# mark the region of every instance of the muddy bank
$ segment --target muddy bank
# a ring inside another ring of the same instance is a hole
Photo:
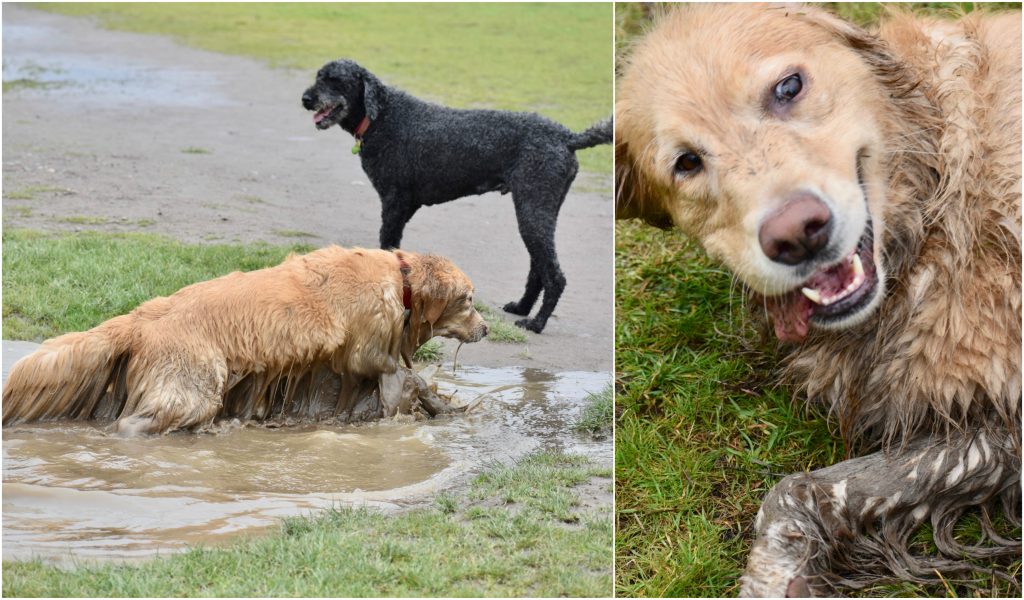
[[[23,559],[37,556],[56,561],[138,559],[178,551],[195,544],[214,545],[276,526],[280,517],[336,506],[368,506],[389,512],[430,505],[441,490],[457,491],[487,464],[508,463],[537,450],[554,450],[587,455],[599,464],[612,464],[612,441],[597,441],[571,431],[588,393],[599,392],[611,383],[610,373],[578,371],[557,373],[535,369],[466,367],[454,374],[442,371],[435,376],[440,391],[462,404],[481,399],[471,414],[420,421],[407,418],[344,426],[313,424],[278,429],[260,426],[226,427],[218,434],[179,434],[129,439],[107,435],[102,427],[81,423],[31,424],[3,429],[3,559]],[[611,495],[606,481],[581,489],[583,507],[610,511]],[[3,377],[16,359],[36,349],[35,343],[3,342]]]
[[[339,129],[317,133],[299,98],[314,74],[269,68],[256,61],[189,49],[164,38],[103,30],[85,19],[68,18],[10,4],[3,9],[4,82],[3,177],[5,227],[60,231],[137,231],[164,234],[186,242],[249,242],[330,244],[375,246],[380,222],[380,202],[351,151],[351,138]],[[610,172],[607,176],[581,175],[561,211],[557,239],[560,261],[569,284],[544,334],[527,333],[527,344],[480,343],[463,349],[459,361],[490,367],[514,365],[551,370],[612,371],[612,209]],[[511,198],[489,193],[419,210],[407,227],[403,245],[410,250],[439,253],[452,258],[475,282],[478,298],[495,309],[521,296],[528,269],[528,256],[518,234]]]

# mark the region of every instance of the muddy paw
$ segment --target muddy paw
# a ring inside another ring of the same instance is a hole
[[[521,309],[519,302],[510,302],[503,306],[503,311],[513,314],[517,315],[522,316],[529,314],[529,309]]]

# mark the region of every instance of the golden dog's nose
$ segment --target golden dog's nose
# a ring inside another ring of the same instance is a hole
[[[765,255],[772,261],[790,265],[794,265],[810,260],[828,244],[831,219],[831,211],[817,196],[807,193],[800,193],[791,198],[787,203],[768,217],[761,225],[759,231],[759,243]]]

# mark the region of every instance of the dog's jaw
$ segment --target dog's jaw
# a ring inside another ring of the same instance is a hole
[[[337,103],[324,103],[314,112],[313,119],[316,128],[320,130],[325,130],[341,122],[347,114],[347,108],[346,104],[343,100]]]

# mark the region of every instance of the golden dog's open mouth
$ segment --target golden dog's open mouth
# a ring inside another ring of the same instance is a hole
[[[877,270],[874,260],[872,226],[870,220],[854,251],[837,263],[816,271],[797,289],[785,294],[766,298],[766,307],[772,317],[777,337],[783,341],[802,341],[806,336],[811,322],[825,326],[838,326],[855,316],[871,304],[877,290]]]

